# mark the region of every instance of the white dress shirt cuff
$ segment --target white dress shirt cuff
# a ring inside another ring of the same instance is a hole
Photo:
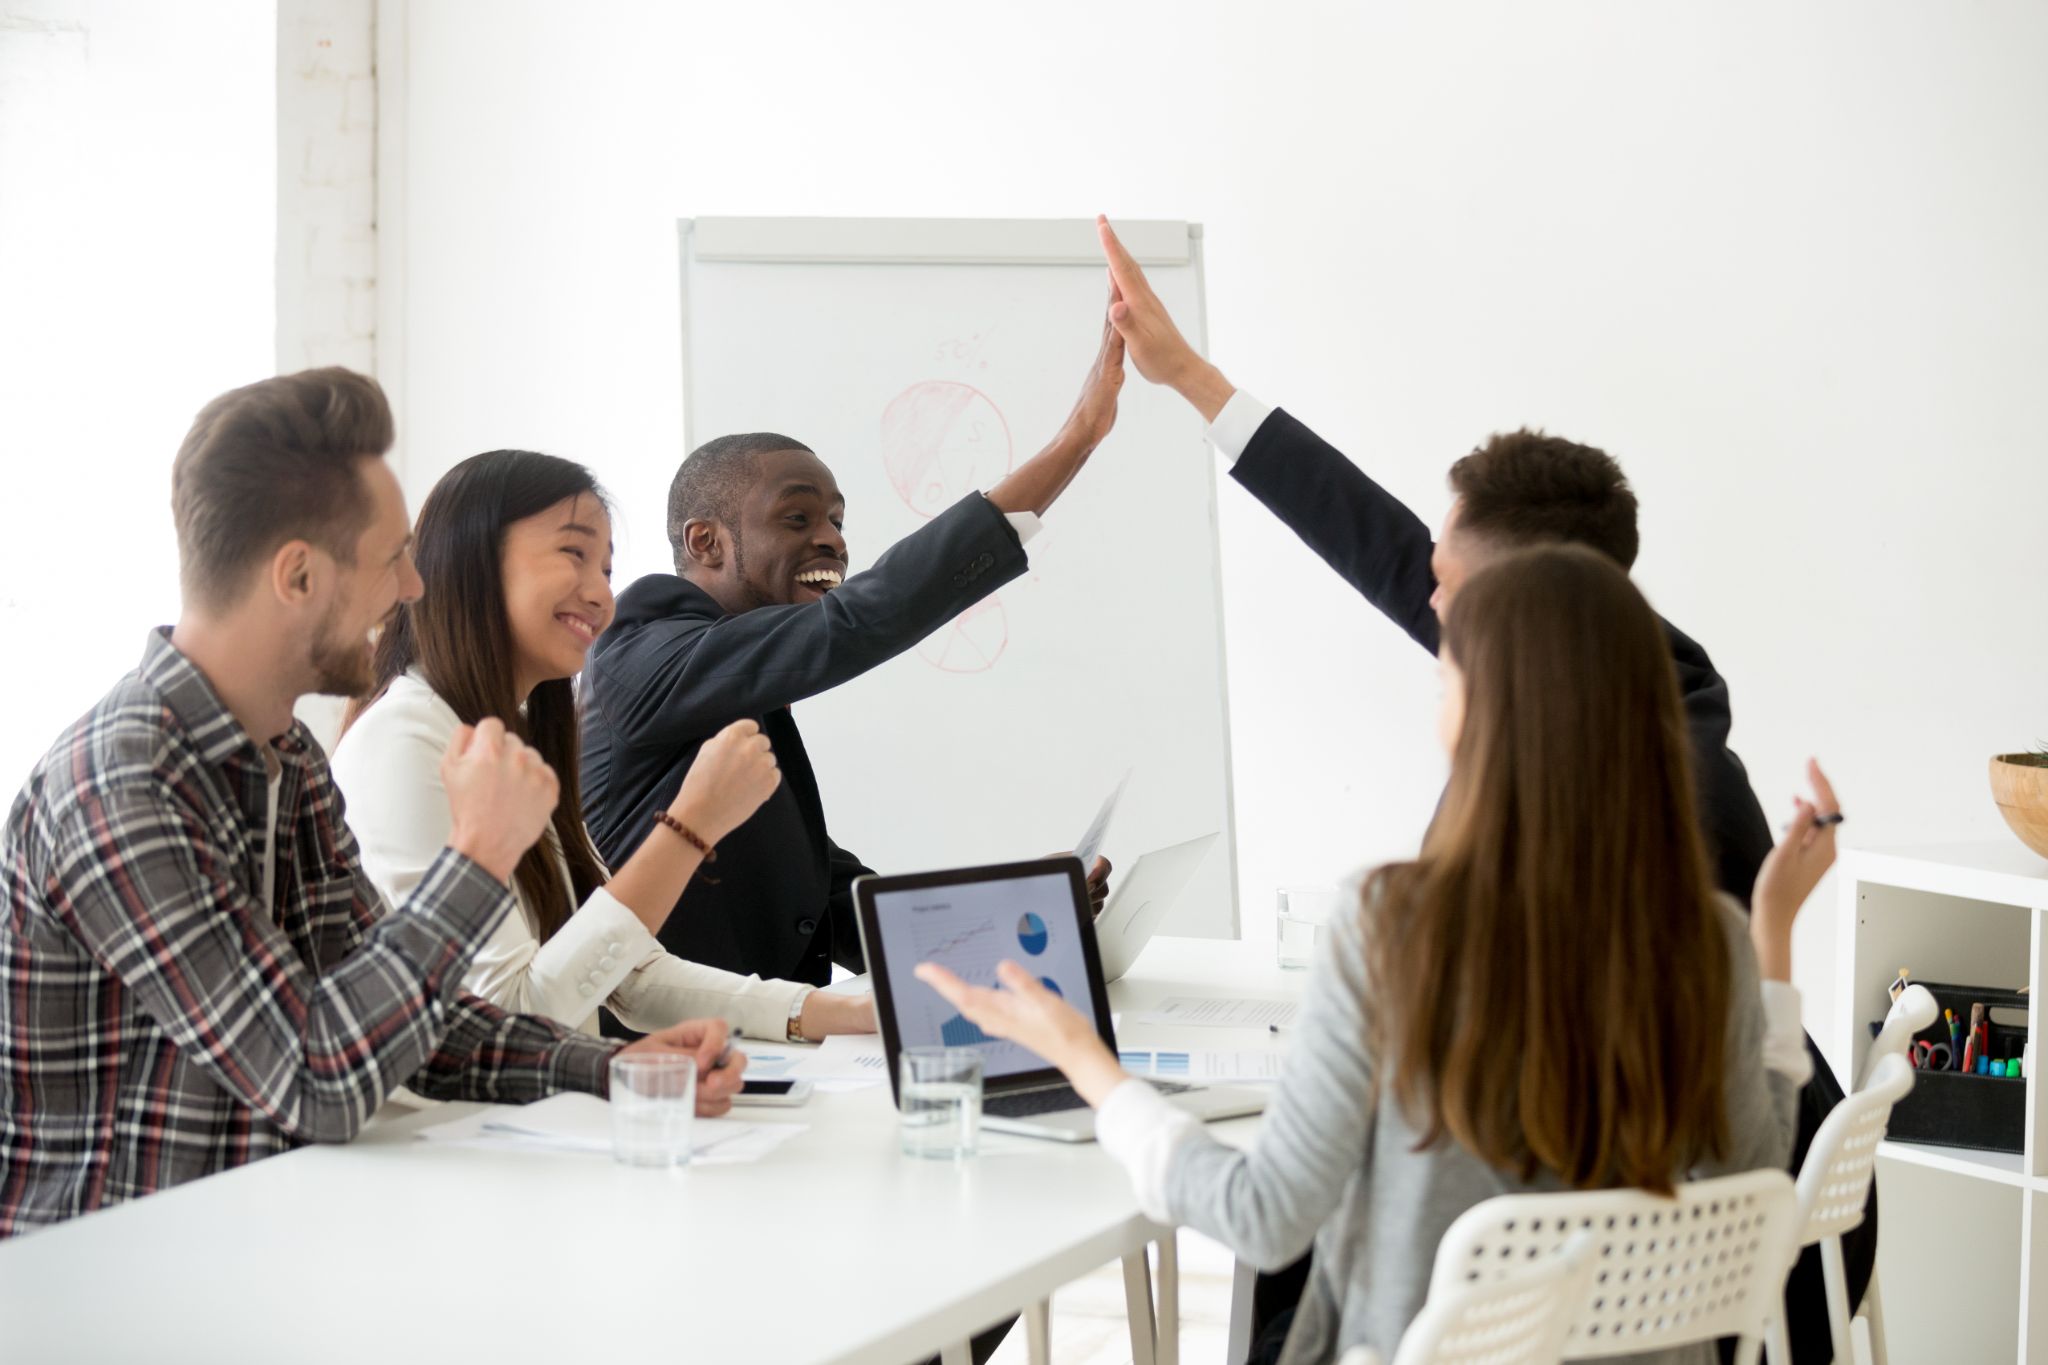
[[[1272,407],[1242,389],[1237,389],[1206,431],[1207,438],[1219,452],[1233,463],[1242,456],[1252,439],[1273,411]]]
[[[1017,535],[1021,544],[1027,544],[1038,533],[1042,526],[1042,521],[1038,515],[1028,511],[1003,514],[1006,520]]]
[[[1765,1018],[1764,1061],[1767,1068],[1792,1080],[1795,1085],[1803,1086],[1813,1075],[1812,1062],[1804,1041],[1800,993],[1790,982],[1763,980],[1761,989]]]
[[[1129,1173],[1140,1210],[1156,1223],[1170,1224],[1174,1221],[1169,1207],[1168,1184],[1173,1157],[1180,1144],[1197,1133],[1201,1125],[1192,1115],[1169,1104],[1153,1087],[1135,1078],[1119,1084],[1099,1108],[1096,1119],[1096,1132],[1099,1145]]]

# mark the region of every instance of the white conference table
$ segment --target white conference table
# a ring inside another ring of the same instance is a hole
[[[808,1123],[808,1130],[754,1164],[656,1171],[622,1168],[601,1156],[485,1150],[415,1140],[413,1130],[478,1108],[452,1105],[376,1126],[346,1146],[307,1147],[0,1244],[0,1359],[25,1361],[365,1361],[430,1358],[490,1361],[611,1359],[900,1365],[930,1356],[1165,1234],[1136,1210],[1125,1175],[1095,1144],[1070,1145],[984,1132],[979,1157],[957,1165],[902,1157],[887,1087],[816,1095],[804,1108],[739,1110],[751,1121]],[[1113,1006],[1128,1017],[1170,994],[1299,998],[1307,974],[1275,969],[1268,944],[1159,938],[1112,992]],[[1124,1047],[1180,1044],[1260,1051],[1280,1042],[1263,1030],[1165,1029],[1132,1023],[1118,1030]],[[1257,1119],[1213,1125],[1226,1141],[1249,1143]]]

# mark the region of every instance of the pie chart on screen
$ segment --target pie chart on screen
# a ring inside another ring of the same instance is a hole
[[[1020,919],[1017,926],[1018,941],[1026,953],[1036,955],[1043,953],[1049,942],[1048,930],[1044,920],[1038,914],[1026,912]]]

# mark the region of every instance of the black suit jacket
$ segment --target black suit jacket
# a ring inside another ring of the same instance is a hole
[[[1439,623],[1429,603],[1436,584],[1431,568],[1433,541],[1425,523],[1345,457],[1282,409],[1261,425],[1231,474],[1370,602],[1433,655],[1439,646]],[[1770,829],[1739,759],[1727,746],[1732,722],[1728,688],[1702,647],[1666,622],[1689,732],[1704,835],[1719,887],[1747,906],[1758,870],[1773,845]]]
[[[718,844],[717,860],[695,875],[658,937],[671,954],[729,970],[826,985],[832,961],[864,971],[850,896],[850,881],[869,870],[829,838],[819,788],[789,706],[859,675],[904,651],[1025,569],[1027,560],[1014,529],[985,497],[973,493],[817,602],[726,614],[707,592],[672,574],[649,575],[621,593],[614,622],[593,647],[582,677],[582,790],[586,822],[606,860],[617,867],[640,845],[673,797],[702,742],[736,719],[756,718],[773,744],[784,779],[762,808]]]
[[[1388,618],[1434,655],[1439,643],[1439,623],[1429,603],[1436,584],[1431,567],[1433,544],[1427,525],[1353,463],[1284,410],[1276,409],[1258,429],[1231,474]],[[1665,621],[1688,724],[1703,833],[1719,887],[1747,907],[1759,867],[1773,846],[1771,831],[1740,761],[1727,745],[1732,721],[1728,688],[1702,647]],[[1827,1361],[1831,1353],[1818,1248],[1807,1248],[1787,1285],[1788,1327],[1796,1365]],[[1809,1035],[1806,1046],[1816,1071],[1802,1093],[1792,1172],[1796,1173],[1819,1124],[1843,1096],[1840,1085]],[[1872,1183],[1865,1224],[1843,1238],[1853,1300],[1859,1300],[1875,1263],[1877,1191]]]

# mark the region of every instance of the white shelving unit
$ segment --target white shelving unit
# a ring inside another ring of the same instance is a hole
[[[2013,1154],[1888,1141],[1879,1148],[1880,1270],[1891,1359],[1901,1361],[2019,1361],[2021,1365],[2048,1365],[2048,1087],[2035,1073],[2032,1040],[2027,1050],[2025,1152]],[[1846,851],[1838,871],[1842,923],[1850,928],[1847,949],[1838,956],[1840,1017],[1833,1055],[1853,1059],[1845,1086],[1861,1075],[1869,1051],[1869,1022],[1881,1019],[1889,1003],[1886,988],[1902,965],[1917,979],[2008,988],[2025,986],[2038,998],[2048,973],[2048,863],[2013,838],[1993,843]]]

